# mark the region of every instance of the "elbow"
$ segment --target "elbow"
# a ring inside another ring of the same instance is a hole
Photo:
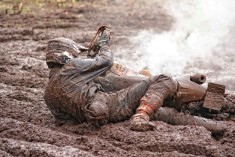
[[[111,57],[103,57],[104,60],[103,61],[104,65],[107,66],[112,66],[114,62],[114,59]]]
[[[109,58],[108,65],[111,66],[113,65],[114,61],[113,53],[111,53],[111,57]]]
[[[111,60],[108,60],[107,63],[108,66],[112,66],[114,62],[112,58]]]
[[[96,64],[99,64],[101,66],[112,66],[114,62],[114,60],[111,54],[111,56],[105,55],[101,55],[103,56],[97,56],[96,59]]]

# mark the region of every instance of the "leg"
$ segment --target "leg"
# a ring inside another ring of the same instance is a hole
[[[177,85],[176,84],[173,80],[172,78],[162,75],[160,75],[154,82],[150,87],[146,94],[141,100],[140,105],[137,110],[136,114],[132,116],[131,121],[131,129],[134,130],[139,131],[143,131],[153,129],[153,125],[149,122],[153,116],[156,111],[163,105],[164,100],[172,94],[175,94],[177,89]]]
[[[108,122],[115,122],[124,120],[130,118],[133,114],[138,106],[138,102],[144,95],[150,86],[151,82],[150,79],[146,79],[146,80],[119,91],[118,92],[109,94],[101,92],[97,92],[94,98],[91,103],[86,106],[85,109],[86,120],[97,126],[100,126],[105,124]]]
[[[113,122],[121,121],[127,119],[129,119],[134,113],[139,104],[139,100],[143,97],[150,86],[150,83],[145,82],[147,81],[143,81],[141,82],[136,84],[112,94],[110,94],[110,99],[109,103],[110,111],[110,121]]]
[[[108,74],[104,77],[99,77],[95,79],[95,82],[100,84],[105,92],[118,92],[118,91],[129,87],[137,83],[139,83],[146,79],[146,77],[127,76],[119,76],[115,74],[111,73],[109,74]]]
[[[226,129],[225,125],[216,121],[200,117],[189,115],[182,113],[176,111],[175,109],[166,107],[162,107],[154,116],[154,119],[157,120],[165,122],[169,124],[176,125],[196,125],[205,127],[207,130],[212,132],[213,133],[219,134],[223,133]]]

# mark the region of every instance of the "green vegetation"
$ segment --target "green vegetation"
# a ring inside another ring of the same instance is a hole
[[[52,9],[61,8],[65,8],[73,6],[79,1],[82,1],[80,0],[1,0],[0,3],[0,14],[16,14],[27,13],[33,11],[35,12],[40,9],[47,8],[54,8]]]

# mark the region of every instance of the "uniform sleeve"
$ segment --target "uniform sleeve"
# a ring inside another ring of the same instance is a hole
[[[76,58],[71,61],[71,64],[78,69],[81,73],[90,71],[94,71],[105,67],[111,67],[113,63],[113,53],[110,49],[108,45],[105,45],[100,48],[100,52],[97,55],[97,56],[91,59],[84,59]]]

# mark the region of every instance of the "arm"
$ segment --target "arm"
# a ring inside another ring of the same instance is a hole
[[[90,71],[94,71],[106,68],[108,69],[113,63],[113,54],[111,50],[110,51],[109,43],[111,31],[107,26],[101,26],[98,30],[93,40],[92,41],[88,51],[88,57],[93,57],[90,59],[74,59],[72,62],[73,66],[80,70],[80,73],[88,72]]]
[[[109,67],[113,64],[113,52],[112,52],[107,44],[106,44],[102,46],[101,47],[98,54],[93,58],[89,59],[84,59],[76,58],[71,61],[71,64],[75,67],[80,70],[81,73],[92,71],[94,71],[102,68]]]

